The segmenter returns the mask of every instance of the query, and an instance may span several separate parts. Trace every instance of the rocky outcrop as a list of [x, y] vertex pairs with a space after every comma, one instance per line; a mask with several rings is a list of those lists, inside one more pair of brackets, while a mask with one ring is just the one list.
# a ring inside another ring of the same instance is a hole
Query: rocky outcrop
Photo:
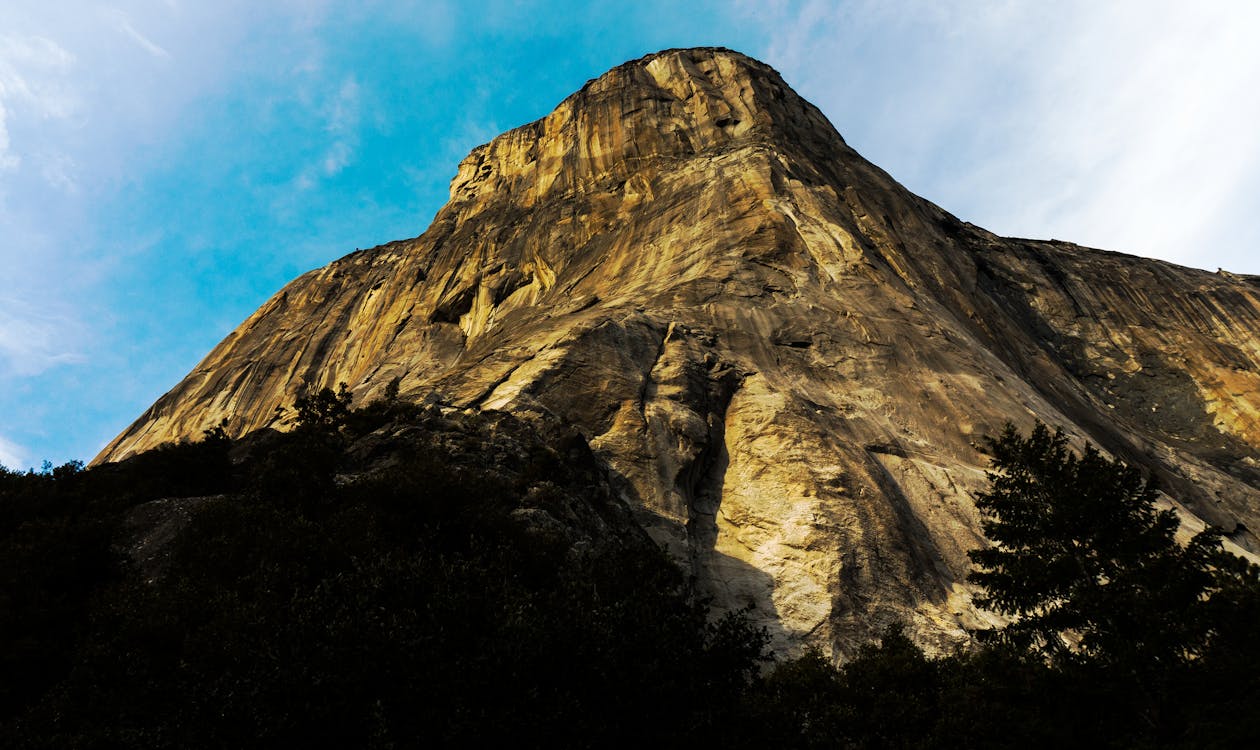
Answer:
[[548, 115], [477, 148], [460, 164], [449, 201], [422, 236], [353, 254], [295, 279], [230, 335], [200, 365], [106, 448], [96, 461], [111, 460], [201, 431], [227, 416], [233, 434], [282, 425], [275, 411], [305, 389], [347, 383], [359, 401], [376, 397], [395, 379], [406, 398], [435, 396], [452, 407], [554, 416], [580, 429], [649, 534], [675, 554], [723, 607], [752, 606], [783, 649], [808, 640], [842, 657], [884, 624], [902, 619], [925, 646], [946, 647], [986, 618], [971, 605], [965, 552], [983, 543], [973, 497], [986, 483], [981, 436], [1041, 419], [1156, 473], [1190, 526], [1224, 526], [1238, 551], [1260, 548], [1260, 278], [1211, 273], [1062, 243], [999, 238], [909, 193], [849, 148], [818, 110], [795, 94], [771, 68], [726, 49], [670, 50], [624, 64], [587, 84]]

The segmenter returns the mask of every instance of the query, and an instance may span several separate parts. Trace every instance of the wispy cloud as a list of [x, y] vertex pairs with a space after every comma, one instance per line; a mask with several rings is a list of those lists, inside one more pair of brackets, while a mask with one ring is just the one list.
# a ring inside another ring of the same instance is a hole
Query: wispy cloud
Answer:
[[11, 141], [8, 133], [7, 124], [7, 112], [3, 99], [0, 97], [0, 171], [12, 170], [17, 168], [20, 164], [20, 158], [11, 152]]
[[28, 453], [23, 447], [1, 435], [0, 436], [0, 465], [12, 470], [19, 470], [27, 467]]
[[355, 132], [361, 120], [361, 95], [359, 83], [352, 76], [343, 80], [336, 94], [332, 99], [327, 108], [327, 123], [326, 128], [329, 132], [341, 134]]
[[0, 36], [0, 97], [9, 102], [30, 108], [32, 114], [39, 117], [64, 118], [73, 114], [78, 109], [79, 101], [72, 88], [66, 84], [65, 75], [74, 68], [77, 61], [74, 55], [54, 41], [39, 35], [9, 35]]
[[155, 43], [135, 28], [125, 14], [119, 11], [113, 12], [117, 29], [130, 38], [143, 49], [151, 55], [158, 58], [170, 58], [170, 54], [167, 50]]
[[36, 157], [40, 165], [40, 175], [46, 184], [68, 194], [75, 194], [79, 192], [79, 185], [76, 175], [78, 168], [76, 160], [68, 154], [54, 152], [50, 154], [40, 154]]
[[84, 357], [75, 344], [78, 322], [68, 315], [52, 315], [36, 309], [30, 304], [11, 298], [0, 298], [0, 375], [32, 376], [58, 365], [82, 362]]
[[[323, 178], [335, 177], [353, 163], [361, 139], [362, 109], [363, 105], [360, 84], [351, 76], [343, 79], [334, 92], [326, 96], [324, 103], [318, 107], [318, 114], [323, 120], [323, 131], [328, 138], [318, 159], [301, 170], [291, 183], [296, 190], [304, 192], [315, 188]], [[302, 75], [320, 72], [318, 66], [312, 65], [296, 71]]]
[[1052, 5], [955, 1], [815, 2], [746, 6], [743, 11], [774, 31], [763, 53], [825, 111], [858, 149], [919, 192], [967, 218], [1001, 233], [1059, 238], [1211, 268], [1219, 265], [1260, 274], [1260, 217], [1238, 197], [1260, 183], [1260, 141], [1253, 136], [1260, 109], [1253, 82], [1260, 79], [1260, 49], [1252, 43], [1260, 28], [1260, 5], [1209, 0], [1191, 6], [1169, 0], [1121, 0], [1103, 4], [1074, 0]]
[[330, 146], [324, 156], [321, 166], [323, 173], [328, 176], [335, 176], [350, 164], [352, 155], [351, 147], [344, 141], [338, 140]]
[[361, 97], [359, 84], [352, 76], [344, 80], [327, 107], [325, 130], [332, 136], [333, 140], [326, 152], [321, 164], [323, 173], [328, 176], [335, 176], [350, 164], [360, 139], [359, 130], [361, 119]]
[[55, 42], [40, 36], [22, 36], [9, 34], [0, 37], [0, 172], [17, 170], [22, 164], [22, 156], [13, 141], [12, 130], [20, 118], [32, 123], [54, 119], [65, 119], [74, 115], [79, 108], [79, 100], [65, 78], [75, 64], [75, 57]]
[[0, 378], [0, 385], [12, 388], [8, 379], [30, 378], [62, 365], [83, 362], [81, 326], [74, 307], [64, 294], [84, 272], [86, 264], [74, 262], [70, 246], [51, 239], [48, 232], [57, 232], [63, 198], [78, 191], [75, 159], [48, 135], [76, 125], [85, 103], [73, 79], [79, 68], [78, 58], [60, 43], [37, 33], [11, 33], [0, 36], [0, 265], [5, 281], [0, 287]]

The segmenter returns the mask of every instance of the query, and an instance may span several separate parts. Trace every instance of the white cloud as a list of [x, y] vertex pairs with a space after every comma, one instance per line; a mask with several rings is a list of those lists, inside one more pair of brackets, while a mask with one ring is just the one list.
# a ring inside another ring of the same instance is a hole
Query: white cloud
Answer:
[[348, 77], [343, 81], [328, 107], [327, 122], [326, 129], [334, 133], [342, 133], [353, 132], [358, 128], [361, 117], [361, 100], [359, 83], [352, 77]]
[[66, 76], [75, 66], [75, 57], [53, 41], [40, 36], [22, 36], [7, 34], [0, 37], [0, 171], [15, 171], [22, 165], [22, 157], [14, 144], [11, 129], [20, 118], [36, 123], [53, 119], [67, 119], [78, 111], [79, 100], [65, 83]]
[[114, 11], [117, 28], [152, 56], [159, 58], [170, 58], [170, 53], [165, 49], [155, 43], [136, 29], [125, 15], [118, 11]]
[[[359, 146], [363, 104], [359, 83], [352, 77], [347, 77], [319, 108], [323, 121], [323, 129], [331, 137], [317, 162], [302, 169], [290, 184], [295, 190], [302, 192], [317, 188], [322, 177], [335, 177], [352, 164]], [[304, 66], [295, 72], [301, 74], [319, 73], [319, 66]], [[287, 197], [280, 202], [288, 201]]]
[[28, 107], [33, 115], [40, 118], [65, 118], [74, 114], [79, 106], [79, 99], [65, 83], [65, 76], [74, 69], [77, 61], [74, 55], [52, 40], [38, 35], [25, 36], [8, 34], [0, 37], [0, 97], [14, 106]]
[[11, 170], [16, 169], [20, 164], [20, 158], [11, 152], [11, 143], [7, 128], [7, 112], [2, 98], [0, 98], [0, 171]]
[[84, 101], [73, 79], [79, 71], [79, 59], [61, 44], [39, 33], [8, 33], [0, 37], [0, 264], [5, 282], [0, 289], [0, 375], [7, 379], [35, 376], [57, 366], [82, 361], [80, 325], [65, 292], [85, 271], [86, 264], [76, 262], [62, 249], [67, 246], [50, 239], [64, 219], [62, 199], [78, 190], [75, 160], [49, 135], [77, 128]]
[[11, 298], [0, 298], [0, 374], [22, 376], [35, 375], [57, 365], [83, 362], [84, 358], [77, 346], [79, 324], [71, 316], [51, 314], [37, 310], [30, 304]]
[[764, 54], [806, 97], [818, 104], [853, 145], [908, 186], [965, 218], [1004, 234], [1059, 238], [1198, 266], [1260, 273], [1260, 215], [1240, 197], [1260, 182], [1260, 141], [1254, 135], [1260, 104], [1253, 87], [1260, 78], [1260, 4], [1211, 1], [1186, 4], [1170, 0], [1060, 3], [871, 1], [807, 2], [744, 9], [775, 33]]
[[347, 166], [351, 163], [352, 151], [349, 145], [343, 141], [338, 141], [332, 144], [325, 155], [322, 165], [324, 174], [330, 176], [334, 176], [339, 173]]
[[1255, 215], [1228, 215], [1229, 199], [1249, 177], [1260, 172], [1260, 141], [1253, 136], [1260, 118], [1260, 98], [1251, 93], [1255, 81], [1260, 79], [1260, 54], [1251, 51], [1254, 25], [1224, 13], [1219, 6], [1144, 5], [1118, 4], [1076, 9], [1067, 35], [1075, 44], [1060, 55], [1041, 55], [1042, 65], [1032, 73], [1026, 128], [1037, 136], [1033, 148], [1006, 155], [1006, 162], [1018, 170], [1046, 174], [1028, 155], [1045, 157], [1066, 180], [1057, 201], [1006, 208], [1005, 229], [1023, 225], [1043, 232], [1059, 230], [1068, 238], [1129, 252], [1148, 253], [1190, 264], [1212, 265], [1207, 252], [1220, 249], [1220, 223], [1257, 221]]
[[[91, 0], [10, 0], [0, 4], [0, 277], [0, 385], [5, 387], [99, 354], [104, 323], [93, 311], [110, 292], [102, 285], [102, 273], [120, 258], [102, 249], [97, 213], [119, 187], [151, 167], [152, 155], [173, 130], [167, 127], [216, 75], [244, 24], [232, 1], [215, 10], [156, 5], [150, 0], [116, 0], [111, 8]], [[176, 62], [156, 40], [190, 52]]]
[[334, 140], [329, 146], [321, 162], [322, 173], [327, 176], [335, 176], [351, 164], [359, 141], [358, 129], [361, 121], [361, 99], [359, 85], [353, 77], [344, 80], [327, 107], [325, 130], [334, 136]]
[[78, 169], [75, 159], [64, 153], [40, 154], [37, 159], [40, 165], [40, 175], [48, 185], [67, 194], [75, 194], [79, 192], [79, 185], [75, 176]]
[[28, 452], [16, 443], [0, 435], [0, 465], [12, 470], [19, 470], [27, 466], [28, 457]]

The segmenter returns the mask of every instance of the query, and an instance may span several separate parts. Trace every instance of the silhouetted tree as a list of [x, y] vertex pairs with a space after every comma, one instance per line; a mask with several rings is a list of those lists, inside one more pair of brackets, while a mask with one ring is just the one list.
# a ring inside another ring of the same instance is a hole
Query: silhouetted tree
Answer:
[[1168, 724], [1161, 714], [1174, 685], [1186, 680], [1187, 670], [1209, 651], [1243, 602], [1260, 590], [1260, 569], [1222, 549], [1220, 531], [1210, 528], [1196, 534], [1183, 546], [1174, 539], [1179, 520], [1173, 511], [1156, 509], [1157, 489], [1134, 468], [1105, 457], [1090, 444], [1079, 456], [1069, 448], [1066, 435], [1038, 423], [1027, 438], [1010, 426], [988, 444], [994, 456], [990, 489], [978, 497], [984, 531], [994, 545], [968, 554], [978, 568], [969, 578], [986, 592], [977, 602], [1015, 619], [995, 634], [996, 639], [1039, 655], [1057, 666], [1088, 670], [1099, 680], [1114, 681], [1113, 693], [1129, 700], [1151, 726], [1160, 730]]
[[1222, 550], [1219, 530], [1205, 529], [1183, 546], [1173, 539], [1179, 523], [1173, 510], [1156, 510], [1157, 488], [1132, 467], [1104, 457], [1090, 444], [1079, 457], [1069, 449], [1065, 435], [1039, 423], [1025, 439], [1009, 424], [1000, 437], [988, 443], [994, 457], [990, 488], [976, 502], [984, 515], [983, 530], [995, 546], [969, 553], [978, 568], [969, 578], [986, 590], [978, 603], [1017, 619], [1000, 633], [1005, 640], [1036, 649], [1053, 660], [1079, 657], [1128, 663], [1137, 660], [1182, 661], [1200, 654], [1213, 633], [1208, 616], [1215, 593], [1256, 580], [1256, 568]]
[[313, 394], [300, 395], [294, 402], [297, 429], [327, 433], [336, 433], [348, 420], [351, 409], [352, 395], [348, 392], [347, 383], [341, 382], [336, 391], [326, 387]]

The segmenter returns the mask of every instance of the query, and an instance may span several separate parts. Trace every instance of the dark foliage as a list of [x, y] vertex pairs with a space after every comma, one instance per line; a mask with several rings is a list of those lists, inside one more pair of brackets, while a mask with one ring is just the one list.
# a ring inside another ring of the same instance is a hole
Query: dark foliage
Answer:
[[[439, 446], [418, 446], [403, 460], [349, 482], [337, 478], [345, 442], [417, 411], [401, 404], [378, 404], [353, 412], [345, 399], [327, 391], [298, 406], [299, 426], [234, 467], [217, 435], [90, 471], [74, 466], [42, 475], [3, 475], [5, 664], [0, 743], [6, 746], [83, 746], [166, 747], [467, 745], [492, 741], [507, 746], [585, 746], [623, 742], [670, 744], [688, 737], [695, 743], [727, 723], [761, 663], [764, 637], [737, 614], [712, 621], [677, 569], [649, 543], [574, 544], [563, 532], [529, 527], [513, 517], [531, 474], [565, 475], [545, 445], [526, 450], [544, 465], [508, 476], [447, 461]], [[143, 503], [174, 494], [208, 496], [171, 546], [169, 565], [155, 578], [133, 567], [114, 549], [128, 513]]]
[[[0, 472], [0, 747], [142, 747], [681, 746], [841, 748], [1252, 747], [1260, 729], [1260, 649], [1253, 634], [1260, 610], [1254, 569], [1220, 552], [1215, 535], [1202, 535], [1189, 547], [1170, 546], [1170, 520], [1150, 506], [1151, 492], [1132, 471], [1089, 452], [1078, 458], [1043, 427], [1025, 439], [1009, 430], [996, 442], [994, 485], [982, 501], [996, 548], [975, 555], [992, 604], [1018, 617], [1011, 633], [957, 654], [929, 658], [896, 626], [840, 669], [815, 652], [771, 667], [763, 660], [765, 637], [739, 612], [714, 620], [664, 555], [633, 533], [582, 537], [581, 525], [619, 523], [597, 485], [599, 469], [581, 438], [541, 438], [510, 417], [450, 430], [436, 413], [392, 397], [352, 410], [346, 394], [325, 390], [296, 405], [298, 429], [233, 444], [219, 426], [202, 439], [87, 470], [77, 463], [27, 474]], [[159, 564], [127, 548], [138, 512], [192, 508]], [[1064, 632], [1091, 635], [1075, 651], [1055, 644]], [[566, 524], [524, 523], [541, 512]], [[1142, 617], [1166, 628], [1158, 634], [1141, 629]], [[1041, 570], [1020, 555], [1044, 555]]]
[[[984, 516], [983, 527], [994, 546], [969, 553], [979, 568], [969, 577], [986, 591], [979, 603], [1014, 618], [1011, 624], [989, 636], [1034, 658], [1045, 659], [1083, 693], [1105, 698], [1115, 728], [1159, 742], [1207, 730], [1203, 720], [1215, 713], [1199, 703], [1203, 694], [1187, 694], [1187, 686], [1198, 684], [1251, 705], [1250, 717], [1260, 705], [1255, 676], [1260, 669], [1254, 639], [1244, 633], [1260, 607], [1260, 568], [1222, 549], [1220, 530], [1206, 528], [1183, 545], [1173, 538], [1179, 524], [1174, 511], [1156, 509], [1157, 491], [1136, 469], [1105, 457], [1089, 444], [1079, 456], [1069, 449], [1066, 437], [1039, 424], [1024, 438], [1008, 425], [1001, 436], [988, 442], [994, 457], [990, 489], [976, 501]], [[1240, 723], [1255, 731], [1255, 719], [1242, 719]]]
[[1212, 637], [1213, 596], [1255, 581], [1255, 571], [1220, 548], [1220, 532], [1210, 529], [1199, 533], [1184, 547], [1173, 539], [1179, 523], [1173, 510], [1156, 510], [1157, 490], [1135, 469], [1105, 458], [1090, 444], [1079, 458], [1068, 449], [1066, 437], [1039, 424], [1026, 439], [1009, 426], [1000, 438], [988, 442], [995, 458], [990, 490], [978, 497], [985, 532], [995, 546], [970, 553], [979, 569], [970, 577], [987, 591], [980, 604], [1017, 619], [999, 633], [1002, 638], [1061, 662], [1075, 660], [1133, 668], [1138, 663], [1171, 667], [1200, 656]]

